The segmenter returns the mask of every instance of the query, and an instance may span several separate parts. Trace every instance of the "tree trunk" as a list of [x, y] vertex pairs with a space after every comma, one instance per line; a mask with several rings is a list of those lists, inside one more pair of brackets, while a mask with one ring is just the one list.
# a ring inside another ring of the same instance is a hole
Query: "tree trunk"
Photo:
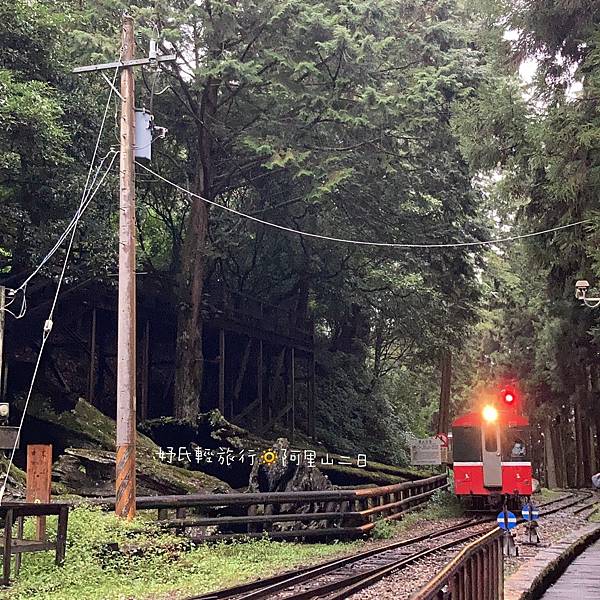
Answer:
[[198, 416], [203, 372], [202, 327], [201, 309], [206, 255], [205, 251], [208, 225], [208, 213], [206, 204], [198, 199], [194, 199], [189, 218], [184, 246], [180, 276], [178, 317], [177, 322], [177, 337], [174, 412], [176, 418], [194, 420]]
[[437, 430], [438, 433], [447, 433], [449, 429], [450, 400], [451, 396], [452, 364], [450, 349], [443, 349], [441, 356], [441, 382], [439, 406]]
[[558, 488], [557, 473], [552, 436], [552, 428], [549, 424], [545, 430], [544, 440], [545, 452], [546, 474], [546, 486], [551, 489]]
[[[175, 417], [191, 421], [195, 420], [199, 412], [202, 387], [203, 368], [202, 323], [201, 307], [207, 256], [208, 218], [208, 205], [198, 197], [193, 197], [183, 245], [178, 291], [179, 291], [174, 406]], [[194, 184], [194, 190], [198, 195], [212, 200], [212, 149], [211, 134], [208, 129], [213, 122], [216, 110], [218, 82], [209, 78], [203, 91], [199, 114], [199, 151]]]
[[577, 403], [575, 407], [575, 438], [576, 460], [577, 469], [576, 470], [576, 483], [577, 487], [585, 487], [590, 485], [591, 471], [590, 465], [589, 434], [589, 428], [586, 422], [585, 410], [583, 400], [583, 395], [580, 393], [577, 398]]
[[564, 440], [569, 440], [570, 436], [565, 435], [566, 433], [562, 418], [559, 416], [553, 420], [553, 425], [551, 429], [551, 434], [553, 453], [555, 461], [557, 481], [557, 486], [560, 488], [570, 487], [570, 482], [567, 473], [572, 473], [572, 469], [567, 470], [566, 465], [566, 450]]

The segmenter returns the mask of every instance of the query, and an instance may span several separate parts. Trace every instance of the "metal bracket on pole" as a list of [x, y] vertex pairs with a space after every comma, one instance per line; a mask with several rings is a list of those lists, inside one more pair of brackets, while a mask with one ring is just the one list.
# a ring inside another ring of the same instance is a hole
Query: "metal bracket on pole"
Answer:
[[111, 70], [116, 68], [131, 67], [147, 65], [153, 65], [157, 63], [170, 62], [176, 61], [177, 57], [174, 53], [170, 55], [158, 56], [154, 59], [146, 58], [134, 59], [84, 66], [73, 69], [72, 73], [78, 73], [95, 72], [105, 70]]
[[119, 90], [113, 85], [112, 81], [108, 78], [104, 72], [100, 72], [103, 78], [112, 90], [114, 94], [118, 96], [121, 101], [125, 101]]

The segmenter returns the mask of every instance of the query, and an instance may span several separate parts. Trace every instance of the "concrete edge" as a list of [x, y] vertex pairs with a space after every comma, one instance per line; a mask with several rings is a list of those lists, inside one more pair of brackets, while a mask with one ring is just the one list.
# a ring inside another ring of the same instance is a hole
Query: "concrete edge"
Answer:
[[537, 576], [532, 581], [529, 590], [524, 591], [520, 596], [518, 600], [539, 600], [547, 589], [558, 580], [575, 558], [579, 556], [591, 545], [600, 539], [600, 522], [590, 531], [586, 532], [573, 542], [558, 556], [549, 561]]

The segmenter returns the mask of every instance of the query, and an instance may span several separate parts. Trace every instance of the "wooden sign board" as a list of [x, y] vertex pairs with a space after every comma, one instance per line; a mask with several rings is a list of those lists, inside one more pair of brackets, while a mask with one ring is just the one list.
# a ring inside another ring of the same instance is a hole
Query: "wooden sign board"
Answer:
[[[27, 473], [26, 502], [37, 503], [49, 503], [51, 495], [52, 451], [52, 445], [27, 445]], [[45, 540], [46, 528], [46, 517], [37, 517], [37, 540]]]
[[18, 437], [19, 431], [19, 427], [7, 426], [0, 426], [0, 450], [12, 450], [15, 445], [15, 442], [17, 442], [17, 448], [19, 448]]
[[416, 466], [438, 465], [442, 464], [442, 441], [438, 438], [432, 437], [434, 438], [416, 439], [412, 440], [410, 445], [411, 457], [411, 465]]

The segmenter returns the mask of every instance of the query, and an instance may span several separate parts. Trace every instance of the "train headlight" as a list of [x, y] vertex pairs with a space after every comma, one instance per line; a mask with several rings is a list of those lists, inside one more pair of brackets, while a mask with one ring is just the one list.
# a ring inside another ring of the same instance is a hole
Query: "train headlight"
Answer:
[[10, 408], [8, 403], [0, 403], [0, 419], [7, 419], [9, 416]]
[[497, 409], [493, 406], [489, 405], [486, 405], [483, 409], [483, 416], [484, 420], [490, 423], [496, 421], [498, 417], [498, 413]]

